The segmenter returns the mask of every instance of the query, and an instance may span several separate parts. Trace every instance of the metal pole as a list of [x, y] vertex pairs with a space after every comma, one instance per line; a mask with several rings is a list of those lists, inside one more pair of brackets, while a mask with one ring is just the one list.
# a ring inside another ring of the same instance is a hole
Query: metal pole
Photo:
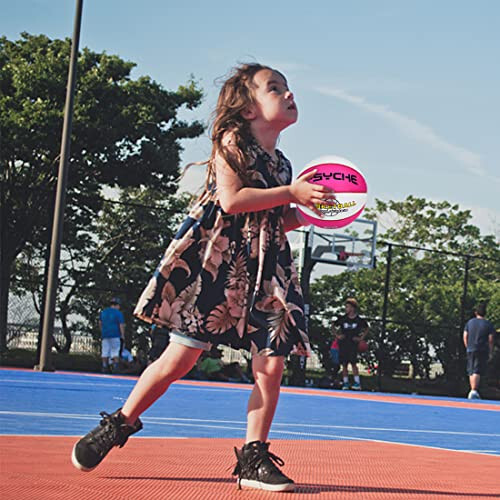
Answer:
[[[467, 298], [468, 279], [470, 264], [470, 256], [466, 256], [465, 261], [464, 277], [463, 288], [463, 293], [461, 307], [461, 311], [460, 334], [461, 339], [463, 331], [465, 324], [465, 310]], [[460, 341], [460, 345], [462, 345], [462, 341]]]
[[[304, 301], [304, 310], [306, 326], [309, 324], [310, 306], [310, 300], [309, 285], [311, 273], [315, 263], [311, 258], [312, 231], [314, 230], [310, 227], [305, 233], [302, 256], [303, 259], [301, 269], [300, 280]], [[289, 384], [299, 386], [305, 386], [306, 364], [306, 356], [291, 356], [289, 360], [288, 366], [290, 370], [291, 374], [289, 378]]]
[[460, 328], [458, 336], [458, 360], [461, 370], [457, 379], [462, 378], [464, 371], [461, 369], [464, 368], [466, 363], [465, 359], [465, 355], [463, 343], [463, 332], [465, 325], [465, 311], [467, 299], [468, 285], [468, 281], [471, 257], [469, 255], [465, 257], [465, 266], [464, 273], [463, 292], [461, 306]]
[[[390, 279], [391, 268], [392, 252], [392, 244], [388, 242], [388, 249], [386, 269], [385, 283], [384, 290], [384, 296], [382, 318], [382, 336], [385, 337], [386, 331], [387, 320], [388, 298]], [[377, 373], [377, 383], [379, 392], [382, 388], [381, 368], [382, 367], [378, 366]], [[380, 358], [378, 361], [380, 366]], [[383, 349], [380, 346], [379, 349]]]
[[51, 342], [53, 334], [55, 314], [55, 308], [61, 245], [63, 229], [67, 179], [71, 137], [74, 99], [76, 80], [77, 61], [81, 23], [83, 0], [77, 0], [70, 59], [62, 136], [56, 199], [54, 213], [51, 247], [48, 277], [47, 288], [45, 298], [45, 303], [40, 364], [34, 368], [41, 371], [53, 371], [50, 360]]
[[[6, 331], [0, 332], [0, 353], [3, 353], [7, 347], [6, 343], [7, 339], [8, 321], [8, 273], [4, 273], [4, 265], [6, 241], [6, 219], [5, 215], [6, 211], [5, 198], [5, 190], [4, 183], [7, 180], [2, 176], [0, 179], [0, 305], [5, 305], [5, 310], [1, 310], [0, 317], [0, 325], [5, 325]], [[1, 133], [0, 131], [0, 147], [1, 145]]]

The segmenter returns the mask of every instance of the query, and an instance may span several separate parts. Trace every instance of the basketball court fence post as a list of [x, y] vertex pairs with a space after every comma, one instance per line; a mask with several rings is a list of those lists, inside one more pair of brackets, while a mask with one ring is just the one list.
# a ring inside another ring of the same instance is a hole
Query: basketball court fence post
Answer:
[[463, 291], [461, 303], [460, 324], [458, 335], [458, 351], [457, 356], [459, 364], [459, 375], [456, 379], [460, 380], [464, 378], [466, 361], [465, 358], [465, 348], [463, 344], [463, 333], [465, 325], [465, 312], [467, 301], [468, 287], [468, 283], [470, 266], [471, 256], [466, 254], [465, 259], [464, 274], [463, 287]]
[[[388, 300], [388, 296], [389, 290], [391, 269], [392, 251], [392, 244], [388, 242], [388, 248], [385, 279], [384, 292], [383, 308], [382, 317], [382, 330], [381, 335], [383, 341], [386, 335], [387, 318]], [[378, 391], [382, 391], [382, 372], [380, 364], [380, 354], [383, 349], [383, 344], [378, 346], [377, 365], [377, 387]]]

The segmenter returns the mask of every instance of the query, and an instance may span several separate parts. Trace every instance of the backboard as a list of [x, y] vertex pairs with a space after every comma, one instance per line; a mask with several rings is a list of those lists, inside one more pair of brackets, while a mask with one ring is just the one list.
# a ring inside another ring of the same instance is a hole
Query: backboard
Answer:
[[300, 241], [293, 245], [299, 252], [299, 269], [304, 263], [306, 248], [310, 248], [309, 254], [312, 262], [323, 263], [346, 267], [349, 270], [356, 270], [364, 268], [375, 268], [376, 239], [377, 231], [377, 222], [365, 219], [359, 218], [348, 226], [338, 229], [330, 229], [319, 228], [312, 225], [300, 231]]

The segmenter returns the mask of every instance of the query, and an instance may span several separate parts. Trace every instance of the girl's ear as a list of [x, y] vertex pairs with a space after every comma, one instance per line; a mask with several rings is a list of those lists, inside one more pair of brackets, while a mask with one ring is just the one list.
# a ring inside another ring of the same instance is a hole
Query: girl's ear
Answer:
[[256, 116], [255, 107], [252, 105], [249, 106], [241, 112], [242, 117], [247, 120], [253, 120]]

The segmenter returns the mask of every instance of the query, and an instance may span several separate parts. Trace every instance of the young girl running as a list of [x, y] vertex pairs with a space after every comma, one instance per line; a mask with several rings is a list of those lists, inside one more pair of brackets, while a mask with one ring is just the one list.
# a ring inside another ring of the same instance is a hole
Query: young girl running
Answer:
[[136, 317], [171, 330], [170, 344], [163, 354], [143, 372], [123, 407], [111, 414], [103, 412], [100, 424], [75, 444], [71, 461], [80, 470], [89, 471], [96, 467], [114, 446], [123, 447], [129, 436], [143, 428], [139, 416], [163, 394], [171, 384], [189, 372], [202, 352], [218, 344], [249, 350], [253, 357], [252, 366], [255, 383], [248, 402], [246, 440], [241, 449], [235, 448], [237, 463], [232, 475], [238, 475], [238, 485], [276, 491], [294, 490], [294, 482], [279, 469], [285, 462], [269, 451], [268, 436], [278, 400], [285, 356], [290, 354], [308, 355], [310, 349], [306, 329], [301, 291], [286, 233], [306, 223], [295, 208], [290, 208], [289, 203], [306, 205], [320, 215], [316, 205], [333, 196], [329, 189], [308, 182], [315, 170], [293, 182], [291, 165], [281, 152], [275, 148], [280, 132], [297, 120], [297, 107], [284, 75], [271, 68], [257, 64], [245, 64], [236, 68], [223, 85], [218, 99], [212, 131], [213, 150], [207, 165], [206, 188], [180, 228], [139, 300], [135, 312]]

